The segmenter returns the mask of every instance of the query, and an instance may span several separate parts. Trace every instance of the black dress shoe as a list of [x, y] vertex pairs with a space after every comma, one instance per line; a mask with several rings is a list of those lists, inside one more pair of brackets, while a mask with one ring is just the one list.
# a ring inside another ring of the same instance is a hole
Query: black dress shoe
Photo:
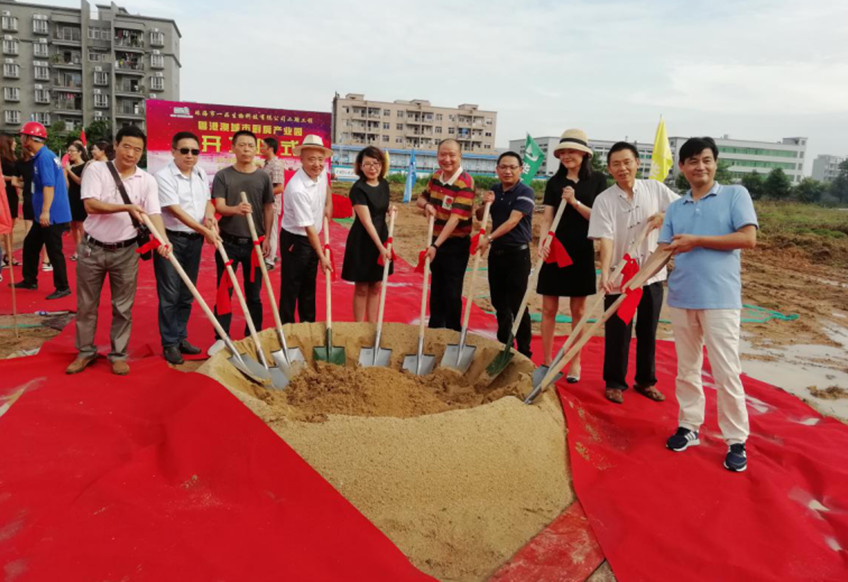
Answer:
[[71, 294], [71, 290], [68, 288], [65, 289], [57, 290], [47, 296], [46, 299], [49, 300], [59, 299], [67, 296]]
[[37, 290], [37, 282], [31, 282], [24, 280], [10, 284], [10, 287], [14, 287], [14, 288], [18, 289]]
[[202, 349], [191, 344], [186, 339], [182, 339], [179, 344], [179, 350], [182, 354], [193, 355], [198, 355], [202, 353]]
[[164, 358], [171, 364], [175, 365], [179, 365], [185, 363], [179, 349], [177, 346], [169, 346], [164, 348], [163, 353]]

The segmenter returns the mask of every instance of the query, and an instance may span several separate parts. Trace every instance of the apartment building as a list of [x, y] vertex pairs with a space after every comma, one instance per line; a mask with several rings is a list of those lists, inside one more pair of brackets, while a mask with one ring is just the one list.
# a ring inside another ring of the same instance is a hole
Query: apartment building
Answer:
[[0, 132], [16, 132], [23, 123], [34, 119], [47, 126], [62, 120], [68, 129], [79, 129], [96, 120], [107, 120], [114, 129], [130, 124], [144, 127], [144, 101], [148, 98], [179, 100], [179, 49], [181, 34], [174, 20], [134, 14], [114, 3], [93, 5], [81, 0], [79, 9], [0, 0], [0, 33], [2, 37], [2, 56], [3, 116], [0, 120]]
[[821, 181], [832, 181], [840, 174], [839, 165], [848, 159], [844, 156], [824, 155], [816, 156], [812, 166], [812, 178]]
[[493, 111], [483, 111], [475, 104], [462, 104], [455, 108], [433, 106], [428, 100], [396, 100], [392, 102], [366, 100], [363, 94], [350, 93], [342, 97], [337, 93], [333, 100], [333, 143], [356, 146], [374, 145], [383, 148], [410, 150], [435, 150], [439, 142], [446, 138], [455, 138], [462, 146], [464, 152], [491, 155], [495, 153], [495, 141], [497, 113]]

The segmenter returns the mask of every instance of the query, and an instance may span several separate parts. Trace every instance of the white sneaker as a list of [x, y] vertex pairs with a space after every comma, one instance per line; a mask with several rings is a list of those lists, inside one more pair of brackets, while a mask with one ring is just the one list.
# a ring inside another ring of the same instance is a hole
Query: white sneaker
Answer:
[[48, 272], [53, 271], [53, 267], [51, 263], [42, 263], [42, 270], [46, 272]]
[[226, 347], [225, 342], [221, 339], [217, 339], [207, 350], [207, 355], [211, 357], [212, 356]]

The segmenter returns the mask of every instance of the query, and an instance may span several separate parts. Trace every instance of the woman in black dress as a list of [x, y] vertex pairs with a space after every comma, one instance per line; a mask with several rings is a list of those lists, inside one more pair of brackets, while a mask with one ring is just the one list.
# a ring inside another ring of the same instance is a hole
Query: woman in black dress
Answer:
[[[18, 190], [19, 180], [18, 157], [15, 152], [16, 146], [15, 138], [4, 134], [0, 134], [0, 162], [2, 162], [3, 186], [4, 191], [3, 195], [7, 196], [10, 213], [13, 225], [19, 214], [19, 197]], [[8, 265], [9, 261], [13, 261], [15, 265], [20, 264], [12, 257], [12, 248], [7, 245], [3, 259], [4, 264]], [[8, 240], [4, 236], [4, 241]]]
[[[356, 217], [348, 235], [341, 278], [355, 283], [353, 302], [354, 320], [358, 322], [367, 321], [376, 323], [383, 270], [377, 259], [382, 255], [386, 261], [392, 258], [384, 245], [388, 236], [386, 217], [390, 206], [388, 182], [384, 179], [388, 169], [385, 162], [385, 157], [381, 150], [373, 146], [368, 146], [357, 154], [354, 169], [359, 179], [351, 188], [349, 196]], [[393, 269], [393, 263], [390, 267], [390, 274]]]
[[[548, 233], [560, 202], [564, 201], [567, 205], [555, 234], [565, 248], [573, 263], [561, 269], [556, 263], [545, 263], [540, 272], [537, 290], [543, 297], [541, 329], [545, 364], [551, 365], [553, 353], [553, 340], [560, 297], [570, 297], [570, 310], [573, 327], [582, 317], [585, 310], [586, 297], [596, 292], [596, 283], [593, 242], [587, 238], [589, 218], [594, 200], [607, 186], [605, 176], [592, 172], [591, 159], [593, 153], [588, 144], [588, 138], [583, 130], [571, 129], [564, 132], [554, 152], [560, 158], [561, 164], [557, 172], [547, 183], [544, 199], [544, 214], [541, 233]], [[566, 381], [573, 383], [579, 381], [581, 368], [579, 352], [570, 362]], [[547, 256], [547, 250], [540, 247], [540, 256]]]
[[[67, 148], [68, 158], [68, 165], [64, 167], [68, 190], [68, 194], [72, 218], [71, 231], [75, 244], [75, 250], [83, 240], [83, 223], [87, 216], [81, 196], [81, 179], [88, 157], [85, 147], [81, 142], [75, 141]], [[73, 262], [77, 260], [76, 250], [70, 258]]]

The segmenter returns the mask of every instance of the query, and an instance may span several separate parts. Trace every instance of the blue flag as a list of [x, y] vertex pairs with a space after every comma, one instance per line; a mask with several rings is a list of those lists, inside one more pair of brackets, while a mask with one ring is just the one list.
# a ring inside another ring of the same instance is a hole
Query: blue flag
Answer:
[[412, 149], [406, 180], [403, 198], [403, 202], [407, 203], [411, 201], [412, 191], [416, 180], [415, 161], [415, 151]]

